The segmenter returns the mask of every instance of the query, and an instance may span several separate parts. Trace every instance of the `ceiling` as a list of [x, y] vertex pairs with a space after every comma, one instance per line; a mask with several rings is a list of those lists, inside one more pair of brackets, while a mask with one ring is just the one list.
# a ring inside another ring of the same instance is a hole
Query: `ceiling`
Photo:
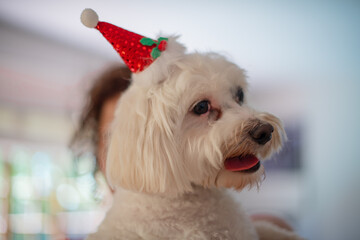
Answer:
[[[337, 19], [345, 13], [336, 11], [340, 5], [329, 1], [325, 4], [311, 1], [239, 1], [208, 1], [204, 0], [194, 1], [187, 0], [181, 1], [166, 1], [162, 0], [144, 1], [89, 1], [14, 0], [10, 1], [0, 1], [0, 19], [31, 32], [90, 51], [115, 59], [116, 53], [106, 45], [105, 40], [95, 31], [82, 26], [79, 19], [81, 12], [84, 8], [93, 8], [98, 14], [101, 20], [109, 22], [149, 37], [154, 37], [159, 33], [182, 35], [180, 41], [186, 45], [190, 50], [213, 51], [223, 53], [249, 71], [250, 75], [260, 79], [271, 76], [275, 79], [295, 74], [300, 64], [307, 68], [311, 68], [309, 61], [313, 63], [313, 59], [306, 59], [306, 55], [323, 47], [322, 42], [333, 26], [337, 28], [346, 23], [346, 19]], [[347, 10], [352, 10], [349, 5]]]

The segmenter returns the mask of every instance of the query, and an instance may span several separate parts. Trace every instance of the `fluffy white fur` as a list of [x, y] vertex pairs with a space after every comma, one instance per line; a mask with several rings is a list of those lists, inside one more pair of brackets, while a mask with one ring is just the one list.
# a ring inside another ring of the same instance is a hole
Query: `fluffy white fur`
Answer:
[[[224, 168], [225, 159], [232, 156], [253, 154], [262, 159], [266, 158], [273, 152], [279, 150], [285, 135], [280, 120], [270, 114], [257, 112], [250, 107], [246, 100], [247, 81], [244, 71], [218, 54], [184, 54], [184, 47], [177, 43], [174, 38], [170, 38], [168, 48], [151, 66], [141, 73], [134, 74], [132, 85], [121, 98], [118, 105], [110, 139], [107, 161], [107, 177], [111, 185], [116, 188], [114, 204], [96, 233], [88, 239], [257, 239], [292, 239], [299, 239], [293, 234], [269, 224], [256, 226], [252, 223], [241, 208], [226, 193], [224, 188], [242, 189], [246, 186], [257, 186], [262, 179], [264, 172], [264, 167], [253, 173], [231, 172]], [[270, 123], [274, 128], [272, 139], [264, 145], [257, 144], [249, 136], [249, 131], [260, 123]], [[205, 99], [211, 102], [211, 109], [208, 113], [198, 116], [192, 110], [195, 104]], [[240, 87], [245, 91], [245, 103], [239, 104], [236, 100], [236, 92]]]

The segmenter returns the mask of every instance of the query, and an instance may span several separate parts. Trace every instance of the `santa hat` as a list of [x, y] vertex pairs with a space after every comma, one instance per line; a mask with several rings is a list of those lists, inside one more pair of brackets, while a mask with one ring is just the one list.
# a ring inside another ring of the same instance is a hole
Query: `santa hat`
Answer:
[[[174, 42], [165, 37], [160, 37], [156, 40], [154, 40], [116, 26], [106, 22], [99, 21], [98, 16], [94, 10], [90, 9], [84, 9], [81, 15], [81, 21], [86, 27], [98, 29], [102, 34], [112, 45], [129, 68], [134, 73], [139, 73], [146, 69], [167, 50], [168, 53], [163, 55], [171, 55], [171, 58], [181, 55], [184, 51], [184, 47], [178, 43], [174, 43], [173, 51], [168, 51], [169, 43]], [[169, 56], [165, 57], [169, 60]]]

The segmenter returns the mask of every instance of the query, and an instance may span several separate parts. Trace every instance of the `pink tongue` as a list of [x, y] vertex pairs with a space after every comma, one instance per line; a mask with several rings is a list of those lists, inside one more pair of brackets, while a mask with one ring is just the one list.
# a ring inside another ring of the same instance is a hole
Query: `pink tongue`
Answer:
[[240, 157], [235, 157], [226, 159], [224, 165], [227, 170], [232, 171], [237, 171], [246, 170], [251, 168], [255, 166], [259, 161], [257, 157], [253, 155], [246, 155], [248, 156]]

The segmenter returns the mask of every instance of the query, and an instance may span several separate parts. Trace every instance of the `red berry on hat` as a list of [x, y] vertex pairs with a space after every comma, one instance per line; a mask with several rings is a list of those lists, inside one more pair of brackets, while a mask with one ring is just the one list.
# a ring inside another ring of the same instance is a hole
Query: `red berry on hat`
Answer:
[[167, 41], [163, 40], [159, 43], [158, 48], [160, 51], [164, 51], [165, 50], [167, 45]]

